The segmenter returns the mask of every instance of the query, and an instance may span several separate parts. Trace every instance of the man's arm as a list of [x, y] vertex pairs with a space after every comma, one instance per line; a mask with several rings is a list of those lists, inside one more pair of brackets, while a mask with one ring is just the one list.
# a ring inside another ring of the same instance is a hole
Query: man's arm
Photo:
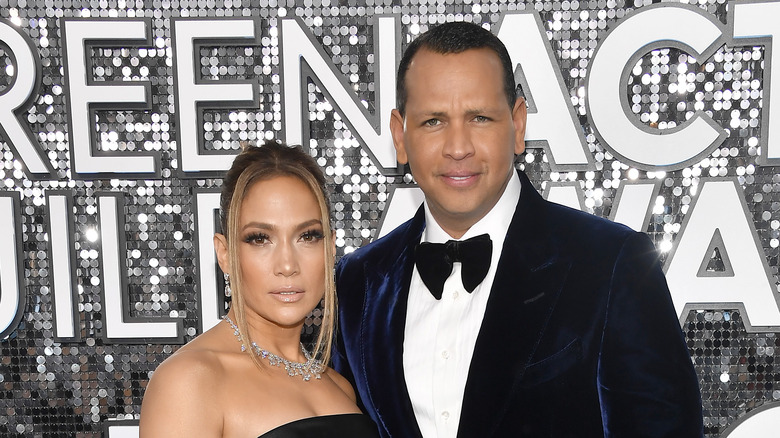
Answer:
[[669, 437], [679, 438], [703, 436], [701, 399], [698, 382], [660, 264], [653, 243], [643, 234], [637, 233], [626, 240], [614, 266], [606, 320], [602, 338], [598, 375], [599, 393], [605, 437]]
[[[354, 376], [348, 360], [343, 335], [342, 325], [343, 313], [349, 310], [348, 301], [352, 299], [348, 297], [348, 278], [344, 272], [348, 261], [346, 255], [338, 263], [336, 269], [336, 288], [338, 295], [339, 306], [338, 307], [338, 323], [336, 329], [336, 335], [333, 344], [331, 359], [332, 359], [332, 367], [348, 381], [353, 388], [356, 388]], [[365, 409], [361, 401], [359, 393], [356, 391], [357, 404], [364, 413]]]

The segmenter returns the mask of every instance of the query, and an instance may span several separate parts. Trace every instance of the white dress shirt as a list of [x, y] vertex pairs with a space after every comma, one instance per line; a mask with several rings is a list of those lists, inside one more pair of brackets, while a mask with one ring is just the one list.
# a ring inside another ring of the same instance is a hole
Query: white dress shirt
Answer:
[[[517, 205], [521, 188], [519, 177], [514, 172], [504, 192], [494, 207], [458, 240], [463, 240], [487, 233], [492, 241], [491, 265], [482, 283], [471, 293], [466, 292], [461, 279], [459, 262], [454, 263], [452, 272], [445, 282], [441, 300], [436, 300], [422, 281], [415, 265], [413, 272], [408, 298], [403, 350], [403, 363], [405, 379], [417, 422], [424, 437], [456, 437], [459, 423], [465, 386], [476, 341], [481, 325], [506, 234]], [[439, 225], [432, 216], [426, 201], [424, 205], [426, 227], [421, 238], [421, 242], [444, 243], [452, 238]]]

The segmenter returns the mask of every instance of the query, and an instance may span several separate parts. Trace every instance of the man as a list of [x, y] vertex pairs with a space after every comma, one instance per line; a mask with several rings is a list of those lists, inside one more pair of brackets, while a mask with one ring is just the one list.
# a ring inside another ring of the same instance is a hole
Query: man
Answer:
[[646, 236], [606, 220], [542, 200], [523, 172], [514, 171], [514, 157], [524, 151], [526, 108], [522, 98], [516, 98], [512, 64], [502, 43], [488, 31], [469, 23], [447, 23], [431, 30], [410, 44], [400, 64], [397, 78], [398, 108], [392, 112], [391, 128], [399, 162], [408, 164], [426, 199], [418, 214], [385, 237], [341, 259], [337, 269], [341, 327], [334, 357], [335, 368], [353, 382], [364, 407], [385, 437], [702, 437], [701, 405], [698, 384], [654, 247]]

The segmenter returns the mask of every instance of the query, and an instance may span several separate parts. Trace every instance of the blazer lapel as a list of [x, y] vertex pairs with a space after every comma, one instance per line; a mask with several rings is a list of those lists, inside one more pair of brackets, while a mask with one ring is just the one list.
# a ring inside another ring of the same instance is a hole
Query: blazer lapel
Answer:
[[[422, 437], [416, 421], [406, 385], [403, 367], [403, 346], [408, 294], [414, 263], [414, 247], [419, 241], [424, 225], [424, 209], [420, 208], [415, 216], [409, 224], [407, 232], [388, 248], [386, 259], [366, 267], [366, 291], [372, 291], [366, 294], [366, 301], [364, 305], [361, 339], [361, 355], [363, 359], [363, 372], [368, 383], [370, 399], [369, 403], [374, 407], [380, 427], [386, 431], [388, 436], [409, 437]], [[386, 271], [378, 271], [376, 267], [383, 267]]]
[[557, 254], [550, 253], [548, 246], [543, 244], [547, 232], [541, 219], [545, 203], [521, 171], [522, 190], [520, 199], [506, 238], [480, 331], [477, 339], [466, 385], [458, 433], [458, 437], [491, 436], [504, 415], [530, 361], [555, 305], [570, 268], [569, 262], [558, 259]]

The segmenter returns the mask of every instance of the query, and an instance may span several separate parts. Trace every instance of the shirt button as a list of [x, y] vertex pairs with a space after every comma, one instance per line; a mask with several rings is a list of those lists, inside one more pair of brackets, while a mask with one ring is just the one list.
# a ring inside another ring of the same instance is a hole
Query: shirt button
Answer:
[[454, 300], [457, 300], [459, 296], [459, 292], [457, 290], [453, 292], [452, 296]]
[[444, 420], [448, 420], [449, 416], [450, 415], [448, 411], [443, 411], [441, 414], [441, 415]]
[[443, 350], [441, 353], [442, 358], [447, 359], [450, 357], [449, 352], [447, 350]]

